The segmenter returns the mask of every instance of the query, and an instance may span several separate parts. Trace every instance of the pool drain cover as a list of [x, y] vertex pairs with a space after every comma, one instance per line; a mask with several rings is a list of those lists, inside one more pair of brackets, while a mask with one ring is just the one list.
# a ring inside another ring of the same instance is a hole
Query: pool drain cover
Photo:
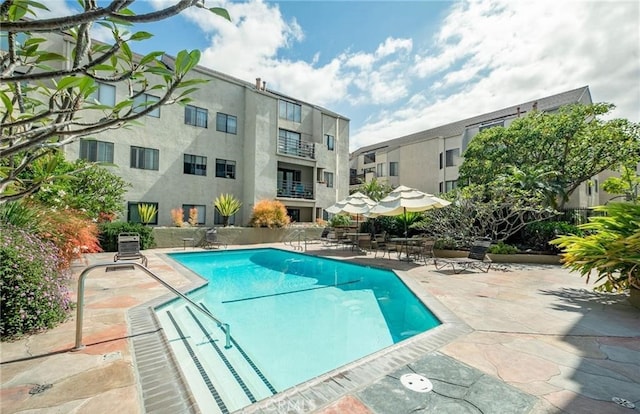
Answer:
[[632, 402], [622, 398], [618, 397], [613, 397], [612, 400], [613, 402], [626, 408], [633, 409], [635, 408], [635, 404]]
[[403, 386], [413, 391], [418, 392], [424, 393], [432, 391], [433, 385], [430, 380], [423, 376], [419, 374], [413, 373], [408, 373], [410, 374], [405, 374], [400, 377], [400, 380]]
[[41, 385], [37, 385], [32, 388], [29, 390], [29, 394], [33, 395], [41, 393], [52, 387], [52, 384], [43, 384]]

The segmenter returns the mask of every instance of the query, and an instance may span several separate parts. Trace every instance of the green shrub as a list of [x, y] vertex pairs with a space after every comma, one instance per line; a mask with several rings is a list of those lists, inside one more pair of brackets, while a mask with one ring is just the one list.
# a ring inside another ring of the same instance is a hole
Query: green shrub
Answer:
[[117, 240], [119, 233], [138, 233], [140, 236], [141, 249], [147, 249], [151, 248], [156, 244], [153, 235], [152, 228], [139, 223], [117, 222], [106, 222], [104, 223], [100, 223], [99, 228], [100, 233], [99, 238], [102, 249], [107, 252], [114, 252], [118, 250]]
[[512, 245], [507, 244], [502, 241], [497, 242], [499, 243], [493, 244], [491, 245], [488, 251], [489, 253], [496, 254], [514, 254], [518, 253], [519, 249], [516, 247]]
[[[124, 196], [130, 184], [114, 173], [112, 167], [107, 168], [89, 163], [83, 160], [69, 161], [65, 159], [62, 151], [35, 161], [29, 171], [24, 174], [33, 178], [46, 177], [52, 174], [56, 176], [56, 180], [46, 180], [39, 190], [33, 194], [33, 198], [47, 206], [63, 209], [69, 208], [83, 211], [86, 216], [92, 219], [111, 219], [122, 213], [122, 208], [125, 202]], [[55, 170], [49, 171], [53, 164]]]
[[61, 271], [62, 263], [57, 247], [52, 243], [43, 241], [33, 234], [17, 227], [2, 225], [0, 229], [0, 337], [5, 340], [51, 328], [66, 319], [71, 308], [70, 296], [66, 285], [69, 280], [68, 273]]
[[523, 231], [523, 239], [532, 250], [559, 252], [558, 247], [548, 242], [562, 235], [573, 235], [582, 236], [583, 232], [580, 228], [567, 222], [559, 221], [560, 222], [547, 221], [543, 222], [535, 222], [527, 224]]
[[443, 250], [457, 250], [461, 248], [460, 244], [453, 238], [449, 237], [438, 237], [434, 245], [434, 249]]
[[595, 290], [610, 292], [621, 291], [634, 287], [640, 290], [640, 204], [626, 203], [611, 203], [606, 205], [595, 207], [595, 211], [600, 212], [607, 215], [590, 217], [589, 222], [580, 225], [580, 229], [585, 230], [585, 236], [569, 235], [561, 236], [551, 242], [563, 250], [562, 262], [564, 266], [585, 276], [587, 283], [595, 272], [596, 282]]
[[36, 207], [28, 203], [24, 199], [21, 200], [0, 204], [0, 223], [11, 225], [20, 228], [36, 233], [42, 229], [41, 208], [40, 210]]
[[350, 226], [351, 222], [351, 217], [347, 214], [337, 214], [332, 217], [329, 221], [329, 225], [332, 227], [346, 227]]

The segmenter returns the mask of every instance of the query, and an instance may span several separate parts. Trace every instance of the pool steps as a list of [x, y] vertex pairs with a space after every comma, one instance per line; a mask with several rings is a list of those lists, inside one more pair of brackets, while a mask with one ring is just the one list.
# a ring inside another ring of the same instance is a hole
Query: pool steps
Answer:
[[238, 410], [260, 400], [274, 395], [277, 391], [251, 359], [244, 351], [241, 345], [231, 337], [232, 347], [225, 350], [226, 333], [223, 326], [212, 322], [193, 311], [192, 306], [181, 301], [157, 311], [157, 316], [165, 331], [165, 335], [195, 399], [199, 407], [207, 407], [207, 412], [224, 414]]

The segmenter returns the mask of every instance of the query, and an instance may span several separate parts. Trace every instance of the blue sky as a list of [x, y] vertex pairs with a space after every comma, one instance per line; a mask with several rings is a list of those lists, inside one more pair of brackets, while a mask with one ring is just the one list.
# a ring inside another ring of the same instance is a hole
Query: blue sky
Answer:
[[[198, 9], [191, 9], [169, 20], [140, 28], [155, 34], [154, 39], [133, 46], [134, 51], [163, 50], [172, 55], [183, 49], [201, 49], [204, 54], [200, 64], [250, 82], [259, 77], [266, 81], [269, 88], [324, 107], [350, 118], [350, 150], [541, 97], [588, 85], [594, 101], [614, 103], [617, 107], [614, 116], [640, 122], [640, 1], [479, 0], [475, 1], [219, 1], [205, 0], [206, 7], [225, 7], [232, 16], [232, 23]], [[138, 12], [166, 6], [177, 0], [138, 0], [132, 8]], [[77, 3], [61, 0], [45, 2], [58, 15], [65, 14]]]

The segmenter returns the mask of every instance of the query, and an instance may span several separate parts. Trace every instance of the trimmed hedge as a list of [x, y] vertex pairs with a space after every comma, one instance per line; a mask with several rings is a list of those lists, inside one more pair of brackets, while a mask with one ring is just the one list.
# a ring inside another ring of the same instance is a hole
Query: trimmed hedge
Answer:
[[140, 236], [140, 242], [142, 250], [151, 248], [155, 246], [155, 242], [152, 230], [152, 228], [139, 223], [117, 222], [109, 222], [99, 224], [99, 238], [102, 249], [107, 252], [114, 252], [118, 251], [117, 239], [120, 233], [138, 233]]

